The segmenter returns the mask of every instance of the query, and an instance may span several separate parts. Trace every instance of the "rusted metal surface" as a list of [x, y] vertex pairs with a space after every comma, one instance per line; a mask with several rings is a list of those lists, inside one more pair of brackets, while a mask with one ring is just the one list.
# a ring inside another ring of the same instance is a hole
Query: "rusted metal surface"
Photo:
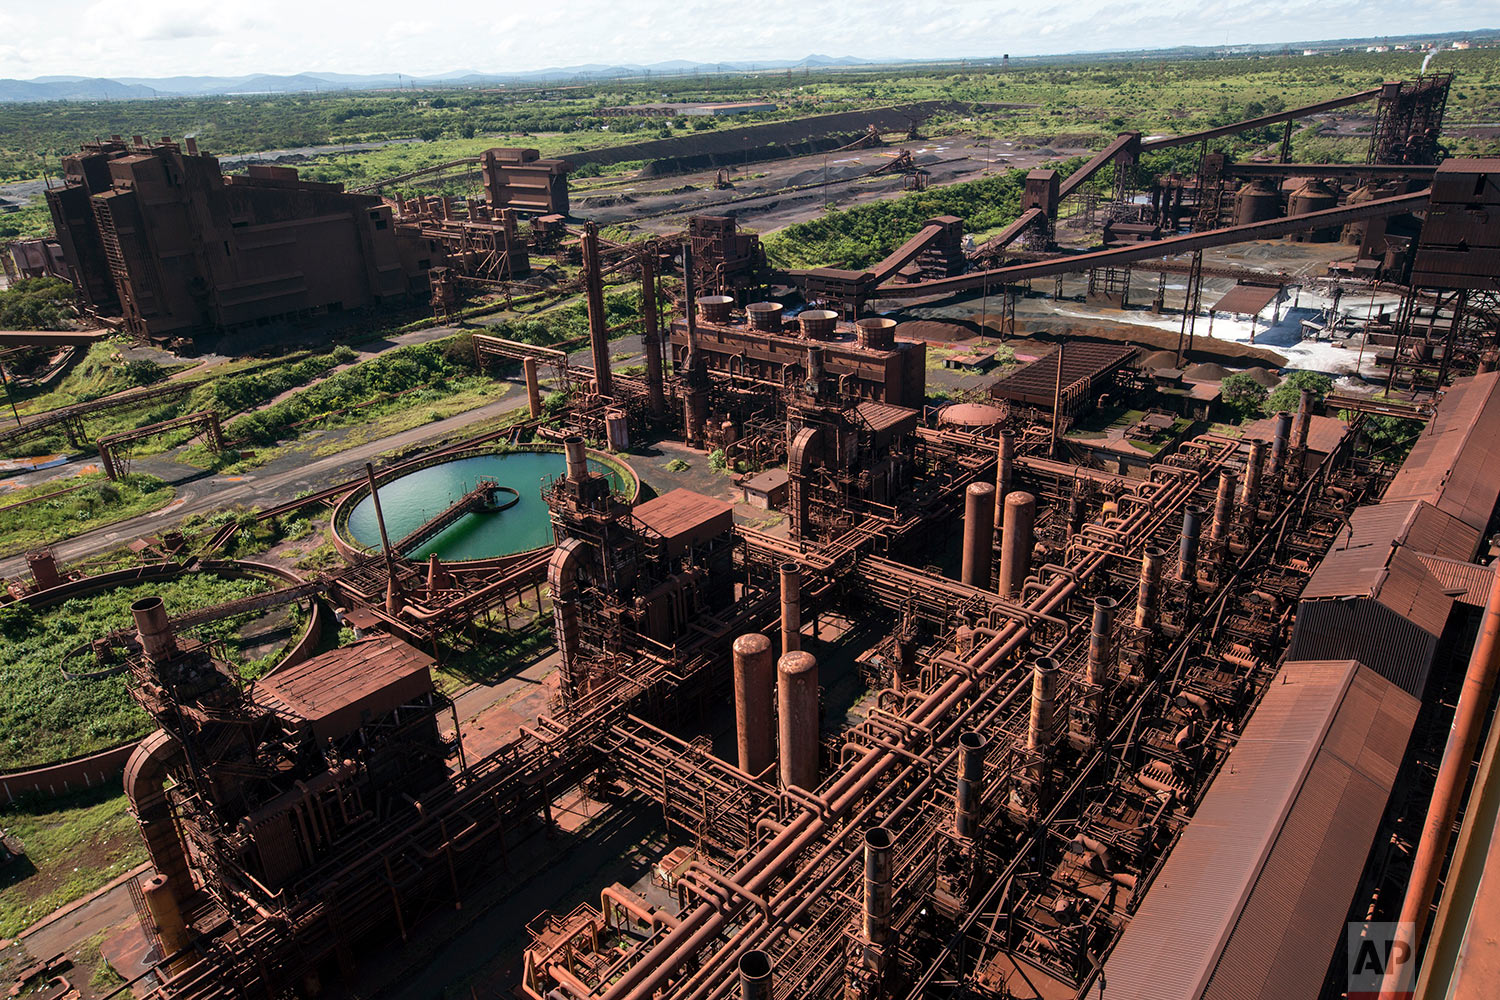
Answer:
[[731, 504], [684, 488], [678, 488], [635, 507], [632, 512], [635, 519], [662, 538], [670, 552], [679, 552], [698, 541], [721, 534], [729, 529], [733, 520]]
[[[1095, 395], [1105, 381], [1124, 368], [1138, 355], [1139, 349], [1128, 346], [1074, 342], [1063, 353], [1061, 380], [1062, 410], [1070, 415], [1093, 404]], [[990, 394], [994, 398], [1050, 410], [1058, 393], [1059, 371], [1059, 353], [1055, 351], [1001, 378], [990, 387]]]
[[1211, 305], [1208, 310], [1209, 314], [1220, 313], [1230, 313], [1251, 316], [1256, 316], [1281, 297], [1282, 289], [1278, 286], [1263, 286], [1242, 283], [1237, 285]]
[[433, 690], [431, 656], [394, 637], [380, 637], [336, 649], [288, 667], [261, 681], [255, 688], [257, 697], [275, 710], [307, 723], [319, 738], [340, 737], [359, 725], [362, 714], [380, 716]]
[[1385, 492], [1385, 500], [1425, 500], [1481, 532], [1487, 526], [1500, 494], [1500, 483], [1491, 473], [1500, 457], [1500, 373], [1494, 372], [1457, 379], [1445, 395], [1436, 417], [1429, 423]]
[[1116, 1000], [1197, 1000], [1201, 998], [1279, 998], [1316, 995], [1344, 927], [1343, 919], [1416, 718], [1419, 701], [1356, 661], [1289, 661], [1283, 665], [1191, 823], [1105, 966], [1108, 995]]

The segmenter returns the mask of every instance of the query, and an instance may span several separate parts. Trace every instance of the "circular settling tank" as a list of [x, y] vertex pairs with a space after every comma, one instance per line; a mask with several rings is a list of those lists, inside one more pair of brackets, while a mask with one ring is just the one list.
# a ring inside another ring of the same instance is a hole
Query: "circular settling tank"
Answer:
[[[379, 497], [389, 539], [393, 545], [451, 506], [486, 478], [517, 491], [520, 500], [504, 510], [487, 510], [466, 514], [431, 539], [401, 554], [412, 559], [423, 559], [434, 553], [446, 561], [487, 559], [531, 550], [554, 542], [548, 510], [540, 492], [548, 481], [565, 476], [565, 456], [559, 451], [524, 451], [515, 453], [471, 455], [416, 470], [379, 486]], [[371, 498], [365, 494], [349, 513], [345, 535], [364, 547], [378, 551], [380, 534]], [[625, 492], [627, 485], [619, 471], [591, 457], [587, 460], [591, 471], [609, 476], [612, 489]]]

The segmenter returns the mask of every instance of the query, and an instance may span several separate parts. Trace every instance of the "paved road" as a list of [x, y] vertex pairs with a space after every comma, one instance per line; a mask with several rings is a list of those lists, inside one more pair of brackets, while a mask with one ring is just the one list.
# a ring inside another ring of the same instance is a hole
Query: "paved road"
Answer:
[[[190, 514], [216, 511], [237, 503], [264, 507], [289, 500], [304, 489], [323, 487], [357, 474], [363, 463], [389, 451], [409, 448], [444, 437], [468, 426], [502, 416], [525, 405], [523, 400], [512, 396], [446, 419], [429, 423], [282, 471], [241, 476], [208, 475], [178, 485], [178, 498], [167, 508], [91, 531], [50, 546], [60, 562], [67, 563], [93, 556], [142, 537], [158, 534]], [[0, 561], [0, 576], [16, 576], [26, 571], [25, 557], [15, 557]]]

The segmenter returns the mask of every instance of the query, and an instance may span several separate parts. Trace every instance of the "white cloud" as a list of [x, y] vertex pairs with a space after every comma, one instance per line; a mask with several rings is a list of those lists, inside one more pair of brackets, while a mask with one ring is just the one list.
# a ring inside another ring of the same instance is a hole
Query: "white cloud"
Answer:
[[1200, 0], [1155, 0], [1151, 4], [1098, 0], [1028, 6], [1021, 0], [868, 0], [859, 4], [826, 0], [774, 0], [727, 6], [717, 0], [505, 0], [487, 7], [468, 0], [430, 0], [414, 8], [407, 0], [370, 0], [309, 3], [304, 0], [258, 0], [248, 11], [180, 0], [55, 0], [44, 6], [11, 8], [0, 16], [0, 66], [24, 67], [25, 75], [66, 74], [117, 76], [330, 72], [435, 75], [459, 69], [500, 72], [584, 64], [649, 63], [680, 59], [707, 62], [798, 58], [813, 53], [881, 58], [985, 57], [1187, 44], [1212, 45], [1454, 30], [1500, 23], [1500, 0], [1430, 0], [1421, 4], [1388, 0], [1231, 0], [1215, 6]]

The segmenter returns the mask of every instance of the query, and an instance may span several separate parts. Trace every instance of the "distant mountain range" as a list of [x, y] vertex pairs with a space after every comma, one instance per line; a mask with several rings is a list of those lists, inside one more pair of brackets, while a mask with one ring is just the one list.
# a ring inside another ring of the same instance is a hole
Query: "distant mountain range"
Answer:
[[[679, 59], [649, 64], [588, 64], [492, 74], [466, 69], [436, 76], [412, 76], [394, 73], [364, 75], [320, 72], [289, 75], [260, 74], [235, 77], [202, 76], [93, 78], [76, 76], [44, 76], [29, 80], [0, 79], [0, 102], [135, 100], [173, 97], [351, 91], [408, 87], [425, 88], [560, 84], [658, 75], [662, 76], [906, 65], [995, 64], [999, 57], [932, 59], [863, 59], [851, 56], [833, 57], [814, 54], [798, 60], [699, 62]], [[1388, 44], [1428, 45], [1464, 39], [1479, 43], [1494, 42], [1500, 33], [1488, 28], [1469, 31], [1390, 37], [1214, 46], [1181, 46], [1165, 49], [1074, 53], [1016, 58], [1017, 63], [1056, 62], [1086, 57], [1101, 60], [1148, 58], [1191, 58]]]
[[[710, 63], [675, 60], [651, 64], [588, 64], [521, 72], [488, 73], [466, 70], [435, 76], [416, 77], [394, 73], [365, 75], [318, 72], [289, 75], [260, 74], [240, 77], [186, 76], [155, 78], [93, 78], [73, 76], [46, 76], [28, 80], [0, 79], [0, 102], [20, 102], [66, 100], [134, 100], [173, 97], [382, 89], [401, 87], [454, 87], [627, 78], [648, 75], [684, 75], [696, 73], [743, 73], [763, 70], [814, 69], [877, 65], [871, 61], [848, 56], [838, 57], [811, 55], [799, 60], [741, 61]], [[884, 64], [906, 60], [885, 60]]]

